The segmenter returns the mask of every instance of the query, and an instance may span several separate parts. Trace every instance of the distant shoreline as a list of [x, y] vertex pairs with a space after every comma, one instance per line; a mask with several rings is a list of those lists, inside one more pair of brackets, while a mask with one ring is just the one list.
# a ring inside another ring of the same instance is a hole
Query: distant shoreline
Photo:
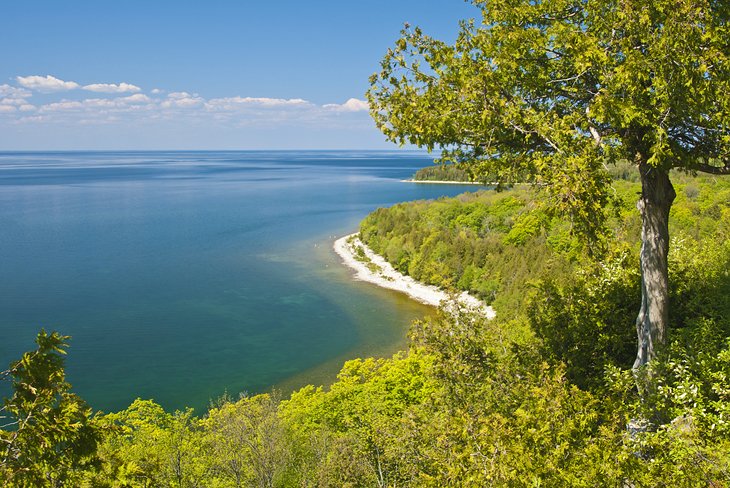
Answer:
[[[451, 296], [443, 290], [435, 286], [424, 284], [402, 274], [396, 270], [381, 256], [375, 253], [359, 239], [359, 234], [355, 233], [337, 239], [334, 243], [334, 249], [346, 265], [355, 271], [355, 279], [375, 284], [381, 287], [401, 292], [422, 303], [436, 307], [443, 305], [448, 309]], [[492, 318], [496, 315], [493, 309], [477, 298], [464, 292], [454, 297], [464, 307], [481, 312], [488, 318]]]
[[479, 182], [465, 182], [457, 181], [435, 180], [423, 180], [408, 179], [404, 180], [401, 180], [401, 182], [411, 183], [426, 184], [442, 184], [463, 185], [470, 185], [489, 186]]

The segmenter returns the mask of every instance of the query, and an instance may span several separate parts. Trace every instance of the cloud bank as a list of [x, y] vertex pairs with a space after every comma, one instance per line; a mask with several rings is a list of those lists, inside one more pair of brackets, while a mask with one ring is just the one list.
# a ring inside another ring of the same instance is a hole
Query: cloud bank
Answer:
[[0, 148], [87, 147], [94, 145], [117, 147], [121, 141], [129, 147], [163, 145], [167, 147], [236, 146], [246, 145], [253, 146], [339, 147], [356, 144], [348, 141], [369, 140], [368, 145], [377, 144], [381, 137], [368, 117], [368, 102], [352, 97], [340, 103], [318, 103], [302, 98], [279, 98], [237, 94], [209, 98], [193, 91], [175, 91], [157, 87], [149, 89], [126, 82], [85, 84], [48, 75], [16, 76], [15, 83], [0, 84]]
[[[66, 81], [51, 75], [16, 76], [17, 85], [0, 84], [0, 121], [22, 124], [42, 123], [87, 124], [94, 122], [137, 123], [143, 119], [148, 122], [156, 120], [207, 120], [213, 123], [233, 125], [278, 124], [293, 122], [325, 125], [335, 123], [346, 115], [369, 111], [367, 101], [351, 98], [342, 103], [328, 103], [320, 105], [302, 98], [280, 98], [245, 96], [239, 95], [207, 99], [199, 94], [185, 91], [166, 91], [156, 87], [145, 94], [140, 86], [125, 82], [81, 84], [75, 81]], [[58, 96], [56, 100], [34, 103], [34, 93], [42, 93], [46, 99]], [[83, 96], [84, 90], [106, 96], [89, 98]]]

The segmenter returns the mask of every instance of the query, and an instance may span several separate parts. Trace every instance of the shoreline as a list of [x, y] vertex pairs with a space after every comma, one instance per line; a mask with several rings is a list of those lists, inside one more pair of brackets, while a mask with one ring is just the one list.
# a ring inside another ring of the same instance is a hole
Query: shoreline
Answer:
[[[452, 297], [445, 291], [435, 286], [422, 283], [397, 271], [381, 256], [376, 254], [359, 239], [359, 233], [354, 233], [335, 240], [333, 248], [347, 266], [355, 271], [355, 279], [377, 285], [384, 288], [404, 293], [413, 299], [427, 305], [438, 307], [444, 305], [447, 311], [450, 307], [449, 302]], [[495, 316], [493, 308], [485, 304], [481, 300], [463, 291], [455, 297], [457, 302], [468, 309], [483, 313], [489, 320]]]
[[462, 185], [467, 185], [490, 186], [479, 182], [462, 182], [458, 181], [436, 180], [423, 180], [408, 179], [404, 180], [401, 180], [401, 182], [409, 183], [426, 184], [441, 184]]

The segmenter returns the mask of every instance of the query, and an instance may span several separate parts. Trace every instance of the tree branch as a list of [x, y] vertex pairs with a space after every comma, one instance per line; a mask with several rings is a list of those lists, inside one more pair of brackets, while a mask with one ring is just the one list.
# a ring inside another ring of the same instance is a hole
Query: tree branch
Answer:
[[693, 164], [691, 168], [692, 169], [706, 173], [716, 175], [730, 175], [730, 162], [726, 162], [724, 166], [713, 166], [708, 164], [698, 163]]
[[596, 127], [591, 124], [590, 123], [589, 128], [590, 133], [594, 140], [597, 146], [602, 146], [603, 142], [601, 134], [599, 132]]

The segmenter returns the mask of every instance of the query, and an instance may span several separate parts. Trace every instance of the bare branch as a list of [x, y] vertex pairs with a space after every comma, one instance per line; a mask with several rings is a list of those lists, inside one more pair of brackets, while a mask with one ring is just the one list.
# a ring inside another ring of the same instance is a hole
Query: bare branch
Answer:
[[602, 137], [600, 133], [598, 131], [593, 125], [589, 125], [589, 130], [596, 143], [597, 147], [602, 145]]
[[548, 80], [547, 83], [550, 84], [558, 84], [566, 82], [574, 81], [580, 78], [584, 75], [590, 70], [587, 69], [577, 74], [576, 75], [565, 78]]

